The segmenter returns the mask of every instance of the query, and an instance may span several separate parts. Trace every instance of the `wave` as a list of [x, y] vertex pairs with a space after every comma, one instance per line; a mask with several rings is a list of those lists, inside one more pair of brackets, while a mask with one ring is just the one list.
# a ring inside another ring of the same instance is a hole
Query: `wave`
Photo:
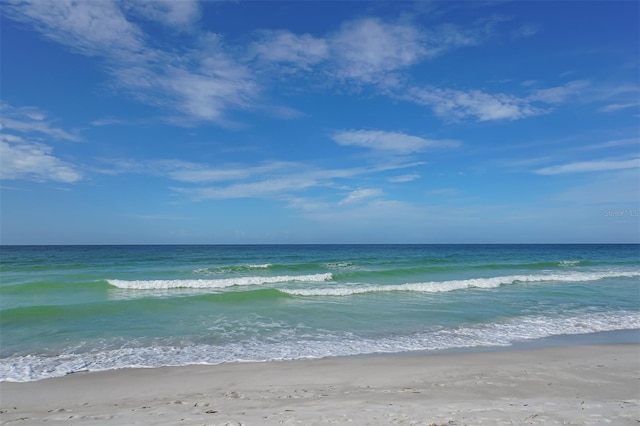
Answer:
[[354, 261], [343, 261], [312, 262], [300, 263], [274, 263], [226, 265], [222, 266], [197, 268], [192, 273], [209, 275], [242, 273], [253, 270], [260, 269], [274, 271], [302, 271], [337, 270], [348, 270], [358, 266]]
[[223, 274], [243, 272], [259, 269], [268, 269], [274, 266], [270, 263], [266, 263], [264, 264], [258, 264], [236, 265], [223, 266], [217, 267], [199, 268], [194, 270], [193, 273], [198, 274]]
[[250, 361], [259, 362], [300, 359], [307, 359], [380, 353], [398, 353], [414, 351], [429, 351], [462, 348], [508, 346], [518, 342], [562, 335], [575, 335], [611, 331], [640, 329], [640, 313], [627, 311], [591, 313], [579, 310], [561, 317], [539, 316], [526, 316], [501, 322], [445, 328], [432, 328], [418, 332], [374, 338], [345, 333], [316, 332], [300, 334], [291, 329], [283, 331], [278, 340], [251, 339], [224, 344], [163, 344], [159, 342], [149, 345], [121, 347], [117, 349], [100, 349], [72, 348], [59, 355], [16, 355], [0, 359], [0, 381], [17, 382], [26, 382], [61, 376], [83, 371], [100, 371], [127, 368], [151, 368], [200, 364], [215, 364]]
[[479, 270], [565, 270], [571, 267], [581, 268], [585, 267], [610, 266], [631, 266], [640, 265], [640, 260], [602, 261], [581, 259], [549, 260], [534, 262], [525, 262], [511, 261], [478, 263], [458, 260], [428, 259], [404, 260], [395, 259], [389, 260], [375, 260], [361, 259], [357, 260], [340, 260], [320, 262], [244, 264], [196, 268], [192, 272], [199, 275], [216, 275], [245, 273], [254, 270], [266, 270], [274, 272], [292, 272], [296, 273], [305, 272], [331, 271], [344, 278], [376, 275], [391, 276], [395, 275], [440, 272], [459, 272]]
[[498, 272], [504, 269], [508, 273], [515, 273], [561, 271], [565, 271], [572, 268], [579, 268], [597, 266], [598, 262], [582, 260], [561, 260], [530, 263], [519, 263], [515, 262], [505, 263], [459, 264], [454, 263], [444, 264], [418, 264], [410, 262], [404, 263], [390, 263], [388, 268], [380, 269], [379, 265], [369, 266], [353, 263], [343, 264], [342, 268], [334, 264], [323, 265], [330, 269], [334, 269], [334, 277], [336, 281], [357, 280], [363, 280], [383, 278], [403, 277], [442, 273], [472, 273], [476, 271], [488, 270]]
[[258, 285], [291, 282], [318, 282], [331, 280], [334, 276], [330, 273], [323, 273], [321, 274], [316, 274], [292, 276], [287, 275], [283, 276], [255, 276], [228, 278], [223, 279], [171, 280], [134, 280], [132, 281], [111, 279], [106, 281], [111, 285], [121, 289], [149, 290], [160, 289], [194, 288], [197, 289], [215, 289], [242, 286]]
[[519, 283], [552, 282], [576, 282], [593, 281], [608, 278], [640, 277], [640, 271], [619, 271], [617, 272], [576, 272], [561, 274], [521, 275], [516, 275], [496, 277], [436, 282], [409, 283], [397, 285], [363, 286], [346, 286], [327, 288], [303, 289], [278, 289], [285, 293], [298, 296], [347, 296], [359, 294], [379, 292], [397, 292], [402, 291], [425, 292], [429, 293], [446, 292], [471, 288], [482, 288], [486, 289], [499, 287], [505, 285]]

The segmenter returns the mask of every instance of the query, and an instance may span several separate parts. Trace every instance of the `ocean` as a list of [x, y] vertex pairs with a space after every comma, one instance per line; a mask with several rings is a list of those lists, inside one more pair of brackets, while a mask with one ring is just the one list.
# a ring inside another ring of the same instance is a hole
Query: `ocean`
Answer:
[[32, 381], [79, 372], [136, 367], [154, 367], [232, 362], [290, 360], [356, 355], [500, 347], [556, 336], [587, 335], [604, 331], [640, 329], [640, 245], [172, 245], [152, 246], [1, 246], [0, 251], [0, 381]]

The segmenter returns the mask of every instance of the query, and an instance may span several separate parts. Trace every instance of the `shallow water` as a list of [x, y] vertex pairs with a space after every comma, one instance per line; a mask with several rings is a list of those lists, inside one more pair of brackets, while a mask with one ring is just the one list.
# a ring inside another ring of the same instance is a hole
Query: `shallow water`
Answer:
[[0, 326], [0, 380], [28, 381], [88, 370], [246, 361], [260, 361], [380, 353], [503, 346], [550, 336], [579, 335], [614, 330], [640, 329], [640, 245], [276, 245], [272, 246], [5, 246], [1, 247]]

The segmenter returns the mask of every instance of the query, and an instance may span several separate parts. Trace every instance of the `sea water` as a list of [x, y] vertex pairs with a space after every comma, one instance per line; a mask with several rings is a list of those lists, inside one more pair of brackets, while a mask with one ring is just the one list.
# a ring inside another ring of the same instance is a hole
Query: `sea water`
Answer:
[[251, 361], [266, 361], [384, 353], [506, 346], [551, 336], [584, 335], [603, 331], [640, 329], [640, 245], [320, 245], [168, 246], [1, 246], [0, 251], [0, 381], [31, 381], [83, 371]]

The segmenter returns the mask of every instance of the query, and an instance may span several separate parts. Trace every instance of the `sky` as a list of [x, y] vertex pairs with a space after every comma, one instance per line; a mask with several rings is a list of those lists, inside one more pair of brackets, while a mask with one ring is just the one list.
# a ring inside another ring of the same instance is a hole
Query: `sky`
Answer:
[[202, 244], [325, 243], [640, 243], [640, 3], [636, 1], [462, 1], [458, 2], [272, 1], [3, 0], [0, 15], [0, 138], [0, 243], [5, 244]]

